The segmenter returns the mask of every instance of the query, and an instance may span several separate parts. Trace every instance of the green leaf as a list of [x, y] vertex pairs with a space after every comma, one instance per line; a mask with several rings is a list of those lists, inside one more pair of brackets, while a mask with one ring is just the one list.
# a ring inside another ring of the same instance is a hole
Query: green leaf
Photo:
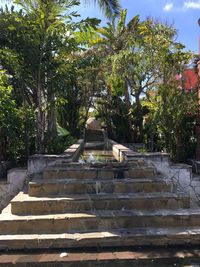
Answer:
[[58, 136], [66, 136], [70, 135], [69, 131], [68, 131], [57, 124], [57, 130]]

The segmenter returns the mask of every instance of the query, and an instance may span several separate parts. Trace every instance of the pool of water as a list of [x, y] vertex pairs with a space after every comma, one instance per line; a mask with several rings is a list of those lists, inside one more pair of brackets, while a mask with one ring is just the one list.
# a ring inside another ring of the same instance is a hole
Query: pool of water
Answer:
[[111, 150], [85, 150], [81, 156], [80, 155], [79, 162], [82, 163], [94, 163], [111, 162], [117, 162], [117, 161], [114, 157]]

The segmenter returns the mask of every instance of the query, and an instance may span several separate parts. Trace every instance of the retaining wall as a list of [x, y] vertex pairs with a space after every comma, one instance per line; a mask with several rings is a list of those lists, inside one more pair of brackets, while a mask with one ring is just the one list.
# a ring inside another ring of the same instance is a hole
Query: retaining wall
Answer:
[[77, 143], [72, 145], [68, 148], [65, 150], [63, 154], [55, 155], [48, 155], [36, 154], [29, 157], [28, 164], [28, 172], [29, 174], [36, 173], [40, 173], [48, 166], [63, 163], [68, 163], [74, 161], [76, 161], [79, 157], [83, 149], [84, 145], [84, 140], [80, 139]]
[[23, 168], [16, 168], [9, 170], [7, 176], [7, 181], [1, 181], [0, 184], [0, 211], [2, 210], [17, 193], [23, 189], [24, 183], [27, 176], [27, 169]]

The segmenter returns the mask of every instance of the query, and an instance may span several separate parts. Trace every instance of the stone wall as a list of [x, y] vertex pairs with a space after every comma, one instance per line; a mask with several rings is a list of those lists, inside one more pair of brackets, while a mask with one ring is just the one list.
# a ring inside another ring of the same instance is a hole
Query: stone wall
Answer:
[[27, 176], [27, 169], [23, 168], [16, 168], [8, 171], [7, 177], [7, 181], [1, 181], [0, 184], [0, 211], [6, 206], [7, 206], [9, 202], [17, 193], [23, 189], [24, 183]]
[[83, 140], [79, 140], [76, 145], [74, 144], [64, 151], [64, 153], [60, 155], [38, 155], [36, 154], [30, 157], [28, 161], [28, 169], [18, 168], [12, 169], [8, 171], [7, 176], [7, 180], [0, 181], [0, 211], [6, 206], [7, 206], [10, 201], [17, 193], [23, 189], [26, 179], [28, 179], [38, 175], [43, 171], [45, 167], [55, 164], [71, 162], [77, 160], [83, 148], [84, 142]]
[[165, 178], [170, 179], [175, 176], [175, 178], [178, 174], [179, 178], [181, 176], [183, 180], [191, 180], [192, 178], [192, 168], [190, 165], [184, 164], [173, 164], [171, 161], [168, 153], [159, 152], [151, 153], [141, 153], [134, 151], [129, 148], [114, 141], [109, 139], [108, 141], [110, 145], [112, 148], [113, 154], [116, 159], [121, 162], [124, 161], [130, 161], [135, 158], [143, 158], [150, 164], [154, 165], [158, 172], [162, 174]]
[[155, 153], [139, 153], [132, 150], [131, 149], [112, 140], [108, 139], [108, 144], [112, 150], [115, 158], [120, 162], [125, 161], [131, 161], [135, 158], [142, 158], [150, 165], [154, 166], [160, 174], [166, 181], [170, 181], [179, 187], [184, 191], [191, 196], [191, 197], [196, 203], [200, 203], [200, 176], [198, 179], [193, 177], [192, 166], [185, 164], [173, 164], [171, 161], [168, 153], [157, 152]]
[[48, 166], [61, 163], [69, 163], [73, 161], [76, 161], [82, 152], [84, 145], [84, 140], [80, 139], [77, 143], [72, 145], [63, 152], [65, 153], [58, 155], [48, 155], [36, 154], [29, 157], [28, 164], [28, 172], [29, 174], [36, 173], [40, 173]]

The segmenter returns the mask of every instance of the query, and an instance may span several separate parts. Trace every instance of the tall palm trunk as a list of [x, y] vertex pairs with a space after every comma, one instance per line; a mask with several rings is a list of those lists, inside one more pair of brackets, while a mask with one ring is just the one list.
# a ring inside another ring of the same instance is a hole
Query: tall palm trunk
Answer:
[[56, 114], [55, 98], [55, 94], [53, 90], [52, 82], [51, 81], [49, 88], [48, 86], [47, 97], [48, 106], [47, 113], [47, 137], [48, 137], [50, 142], [54, 140], [57, 136], [57, 131]]
[[135, 96], [136, 105], [137, 113], [137, 133], [136, 142], [142, 142], [143, 140], [143, 117], [142, 108], [140, 100], [140, 96], [141, 95], [137, 94]]
[[132, 142], [134, 138], [133, 129], [133, 124], [131, 111], [132, 107], [131, 106], [130, 96], [128, 84], [126, 81], [126, 85], [124, 95], [125, 102], [127, 111], [128, 111], [127, 120], [129, 131], [129, 135], [128, 139], [130, 139], [127, 141]]
[[45, 121], [43, 109], [42, 102], [42, 88], [41, 84], [40, 69], [39, 71], [38, 79], [37, 94], [37, 108], [36, 125], [36, 152], [39, 153], [44, 153], [44, 139]]
[[39, 55], [38, 70], [37, 79], [36, 98], [36, 105], [37, 109], [36, 122], [36, 152], [39, 153], [44, 153], [45, 151], [44, 141], [45, 129], [45, 114], [43, 108], [43, 98], [44, 98], [43, 94], [44, 90], [43, 91], [42, 74], [42, 70], [41, 72], [42, 66], [42, 60], [43, 56], [41, 48], [39, 46]]

